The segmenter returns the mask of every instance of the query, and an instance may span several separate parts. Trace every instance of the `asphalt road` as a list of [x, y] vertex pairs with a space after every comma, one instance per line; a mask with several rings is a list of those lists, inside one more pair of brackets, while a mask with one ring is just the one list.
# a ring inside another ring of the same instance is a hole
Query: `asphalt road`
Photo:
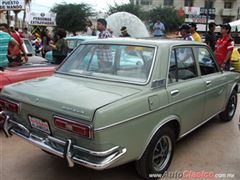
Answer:
[[[167, 178], [170, 179], [195, 179], [188, 176], [189, 175], [194, 176], [194, 173], [209, 173], [219, 178], [204, 178], [207, 179], [240, 180], [240, 132], [237, 125], [240, 113], [240, 102], [233, 121], [227, 123], [223, 123], [216, 117], [177, 143], [174, 158], [169, 170], [169, 176], [180, 173], [179, 177], [181, 177], [181, 173], [185, 173], [186, 178]], [[137, 176], [133, 162], [116, 168], [102, 171], [96, 171], [77, 165], [72, 168], [68, 168], [64, 160], [47, 154], [35, 147], [15, 136], [9, 139], [5, 138], [4, 133], [0, 131], [0, 180], [82, 180], [80, 179], [89, 180], [124, 180], [128, 179], [133, 180], [142, 179]]]

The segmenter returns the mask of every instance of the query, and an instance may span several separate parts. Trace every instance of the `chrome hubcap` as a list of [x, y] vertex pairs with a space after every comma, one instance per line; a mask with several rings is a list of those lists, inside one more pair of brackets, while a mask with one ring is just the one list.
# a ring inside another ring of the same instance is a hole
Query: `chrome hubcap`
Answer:
[[163, 170], [169, 161], [171, 155], [172, 147], [172, 143], [170, 137], [165, 135], [166, 136], [162, 136], [157, 143], [154, 149], [152, 163], [153, 161], [153, 167], [156, 171], [160, 171]]

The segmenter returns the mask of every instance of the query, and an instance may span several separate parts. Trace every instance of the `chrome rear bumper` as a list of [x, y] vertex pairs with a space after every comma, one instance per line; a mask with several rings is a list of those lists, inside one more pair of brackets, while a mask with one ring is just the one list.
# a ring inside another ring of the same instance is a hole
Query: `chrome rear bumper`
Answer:
[[5, 120], [5, 116], [3, 115], [3, 111], [0, 111], [0, 130], [2, 128]]
[[112, 148], [105, 151], [94, 151], [74, 145], [70, 139], [63, 141], [59, 139], [55, 138], [51, 136], [41, 137], [38, 135], [31, 133], [24, 125], [20, 124], [13, 120], [12, 121], [8, 115], [6, 118], [3, 127], [5, 133], [7, 137], [11, 137], [14, 134], [36, 146], [43, 150], [60, 157], [66, 159], [69, 167], [73, 167], [75, 163], [79, 164], [92, 169], [101, 170], [105, 169], [113, 164], [121, 157], [126, 153], [127, 149], [116, 146]]

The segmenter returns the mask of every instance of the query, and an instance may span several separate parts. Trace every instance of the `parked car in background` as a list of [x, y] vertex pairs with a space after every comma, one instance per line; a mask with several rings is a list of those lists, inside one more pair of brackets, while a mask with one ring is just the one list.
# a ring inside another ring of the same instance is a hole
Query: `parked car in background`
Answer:
[[[97, 36], [86, 36], [80, 35], [82, 36], [77, 36], [67, 37], [65, 38], [67, 42], [69, 50], [69, 53], [75, 48], [82, 42], [88, 40], [92, 40], [97, 39]], [[46, 53], [45, 57], [50, 64], [53, 60], [52, 55], [52, 51], [50, 51]]]
[[174, 155], [175, 142], [191, 132], [218, 114], [222, 121], [231, 121], [236, 111], [239, 74], [234, 72], [223, 72], [215, 61], [210, 49], [204, 44], [191, 41], [167, 40], [121, 39], [112, 39], [86, 41], [81, 44], [56, 71], [53, 76], [26, 81], [5, 87], [2, 91], [0, 98], [0, 105], [6, 118], [4, 125], [4, 130], [7, 136], [16, 135], [43, 150], [60, 157], [65, 158], [71, 168], [75, 163], [98, 170], [115, 167], [135, 160], [137, 172], [144, 178], [149, 178], [154, 174], [162, 175], [168, 168]]
[[26, 64], [21, 66], [13, 67], [2, 68], [0, 72], [0, 80], [1, 78], [0, 85], [0, 92], [4, 86], [21, 81], [22, 81], [39, 77], [48, 76], [52, 75], [54, 72], [56, 68], [56, 66], [55, 65], [43, 64], [34, 64], [30, 65]]
[[42, 56], [36, 56], [36, 53], [33, 46], [32, 45], [31, 41], [29, 39], [25, 38], [22, 39], [23, 43], [23, 46], [28, 57], [28, 62], [26, 63], [31, 64], [46, 64], [47, 62], [47, 60], [46, 59], [41, 57]]
[[[0, 93], [4, 86], [14, 83], [26, 80], [33, 79], [33, 78], [49, 76], [53, 74], [56, 68], [56, 66], [52, 65], [37, 64], [34, 64], [30, 65], [25, 65], [14, 67], [1, 68], [0, 73]], [[2, 110], [0, 106], [0, 128], [1, 128], [3, 124], [4, 118], [1, 114], [1, 112]]]

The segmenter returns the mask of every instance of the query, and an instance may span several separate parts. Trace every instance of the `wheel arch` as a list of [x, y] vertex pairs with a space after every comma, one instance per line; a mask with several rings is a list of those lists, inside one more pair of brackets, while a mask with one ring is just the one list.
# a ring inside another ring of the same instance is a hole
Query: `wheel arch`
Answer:
[[239, 88], [239, 84], [238, 83], [234, 84], [233, 88], [234, 87], [232, 91], [235, 90], [236, 90], [237, 93], [239, 93], [240, 89]]
[[[227, 97], [226, 102], [225, 104], [227, 104], [228, 101], [233, 91], [234, 91], [235, 89], [238, 94], [240, 92], [240, 88], [238, 83], [234, 83], [232, 87], [231, 88], [231, 89], [228, 93]], [[226, 106], [227, 105], [225, 105], [225, 106]]]
[[152, 131], [148, 137], [147, 141], [144, 142], [146, 142], [142, 152], [141, 153], [138, 159], [140, 159], [146, 150], [149, 144], [154, 136], [161, 128], [165, 127], [169, 127], [174, 129], [175, 137], [176, 142], [179, 139], [181, 127], [181, 123], [180, 119], [176, 116], [172, 116], [170, 117], [169, 117], [161, 121], [159, 121], [159, 123], [154, 127]]

